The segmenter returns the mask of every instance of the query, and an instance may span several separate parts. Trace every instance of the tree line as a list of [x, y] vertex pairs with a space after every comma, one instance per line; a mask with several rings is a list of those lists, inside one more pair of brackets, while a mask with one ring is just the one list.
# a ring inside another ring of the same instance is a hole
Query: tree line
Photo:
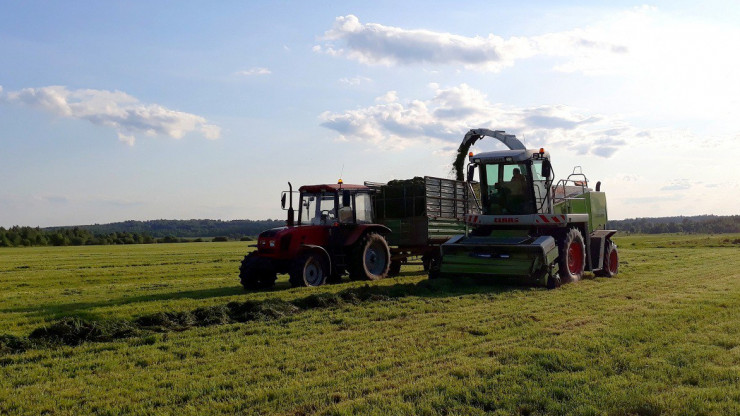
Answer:
[[[147, 234], [155, 238], [163, 238], [169, 236], [174, 236], [182, 238], [214, 237], [225, 236], [231, 239], [239, 239], [245, 236], [255, 236], [265, 230], [285, 225], [285, 220], [232, 220], [228, 221], [203, 219], [179, 220], [161, 220], [137, 221], [128, 221], [105, 224], [82, 225], [77, 227], [90, 231], [94, 234], [107, 234], [123, 232], [142, 234]], [[69, 227], [50, 227], [43, 230], [53, 230]]]
[[740, 233], [740, 215], [728, 216], [723, 216], [705, 215], [707, 216], [680, 217], [638, 218], [612, 221], [608, 221], [607, 228], [629, 233], [655, 234], [670, 233], [711, 234], [736, 233]]
[[[0, 226], [0, 247], [43, 246], [64, 246], [169, 243], [208, 241], [250, 240], [264, 230], [284, 225], [284, 220], [235, 220], [231, 221], [209, 220], [172, 220], [128, 221], [110, 224], [67, 227], [51, 227], [47, 228], [16, 226], [6, 229]], [[607, 227], [621, 232], [650, 234], [667, 233], [702, 233], [707, 234], [740, 233], [740, 215], [730, 216], [710, 216], [642, 218], [609, 221]]]
[[157, 242], [152, 236], [145, 234], [122, 232], [116, 232], [108, 234], [95, 234], [85, 229], [77, 227], [46, 230], [39, 228], [14, 226], [8, 229], [0, 228], [0, 247], [41, 246], [68, 246], [91, 245], [132, 244], [149, 244]]
[[67, 227], [52, 227], [46, 228], [22, 226], [14, 226], [7, 229], [0, 227], [0, 247], [49, 246], [112, 245], [128, 244], [178, 243], [212, 241], [218, 242], [233, 240], [250, 241], [263, 230], [284, 225], [284, 221], [273, 220], [257, 221], [171, 220], [157, 220], [153, 221], [129, 221], [111, 224]]

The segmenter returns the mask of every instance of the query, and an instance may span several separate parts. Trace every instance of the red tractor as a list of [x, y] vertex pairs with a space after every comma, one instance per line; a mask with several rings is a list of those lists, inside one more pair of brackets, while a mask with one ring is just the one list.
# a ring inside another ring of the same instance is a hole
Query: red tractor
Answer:
[[291, 286], [318, 286], [328, 282], [338, 282], [346, 271], [353, 280], [377, 280], [387, 277], [390, 263], [390, 251], [385, 235], [391, 232], [389, 228], [375, 223], [371, 195], [375, 190], [361, 185], [344, 185], [341, 180], [336, 184], [309, 185], [299, 188], [300, 195], [297, 224], [294, 219], [292, 184], [288, 184], [290, 190], [282, 193], [282, 206], [285, 210], [286, 194], [290, 201], [286, 226], [265, 231], [259, 235], [257, 249], [245, 256], [240, 268], [240, 280], [245, 289], [261, 289], [273, 287], [278, 274], [289, 273]]

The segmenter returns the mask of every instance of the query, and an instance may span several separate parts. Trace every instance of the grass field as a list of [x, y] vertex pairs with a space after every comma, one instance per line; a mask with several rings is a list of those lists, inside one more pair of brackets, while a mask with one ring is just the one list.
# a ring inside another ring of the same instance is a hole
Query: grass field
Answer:
[[[710, 236], [659, 235], [619, 237], [622, 266], [618, 277], [589, 279], [554, 290], [444, 280], [428, 281], [418, 265], [405, 268], [399, 277], [377, 282], [349, 282], [317, 288], [290, 289], [284, 276], [273, 291], [245, 293], [238, 284], [237, 269], [248, 243], [209, 243], [0, 249], [0, 336], [0, 410], [0, 414], [355, 414], [442, 415], [446, 414], [707, 415], [740, 415], [740, 235]], [[33, 343], [14, 349], [9, 340], [24, 340], [44, 327], [53, 327], [69, 317], [99, 329], [117, 321], [130, 330], [120, 336], [72, 345]], [[175, 325], [141, 325], [150, 318], [164, 316], [162, 312], [195, 320]], [[234, 311], [249, 304], [249, 315], [235, 323]], [[222, 313], [201, 320], [198, 310]]]

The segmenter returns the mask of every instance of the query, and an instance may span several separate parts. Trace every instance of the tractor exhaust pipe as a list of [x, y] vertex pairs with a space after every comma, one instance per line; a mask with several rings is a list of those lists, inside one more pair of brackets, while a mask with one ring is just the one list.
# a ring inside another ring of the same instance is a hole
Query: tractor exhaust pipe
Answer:
[[289, 181], [288, 183], [289, 187], [289, 202], [288, 215], [286, 224], [289, 228], [290, 227], [294, 226], [294, 211], [292, 203], [292, 185]]

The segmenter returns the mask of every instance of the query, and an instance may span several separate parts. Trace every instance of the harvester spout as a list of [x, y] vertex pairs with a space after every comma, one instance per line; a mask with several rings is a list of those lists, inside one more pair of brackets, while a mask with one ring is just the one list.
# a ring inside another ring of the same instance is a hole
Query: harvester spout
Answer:
[[462, 181], [464, 177], [464, 162], [470, 148], [475, 142], [486, 136], [494, 138], [500, 141], [510, 149], [513, 150], [526, 150], [526, 148], [522, 142], [517, 139], [515, 135], [511, 134], [506, 134], [505, 131], [484, 129], [471, 129], [464, 137], [458, 149], [457, 155], [453, 165], [456, 175], [457, 180]]
[[491, 137], [497, 139], [506, 145], [510, 150], [527, 150], [523, 143], [518, 140], [514, 134], [506, 134], [505, 131], [501, 131], [497, 130], [495, 131], [487, 129], [471, 129], [465, 136], [461, 145], [466, 145], [468, 148], [474, 144], [477, 140], [481, 139], [485, 136]]

